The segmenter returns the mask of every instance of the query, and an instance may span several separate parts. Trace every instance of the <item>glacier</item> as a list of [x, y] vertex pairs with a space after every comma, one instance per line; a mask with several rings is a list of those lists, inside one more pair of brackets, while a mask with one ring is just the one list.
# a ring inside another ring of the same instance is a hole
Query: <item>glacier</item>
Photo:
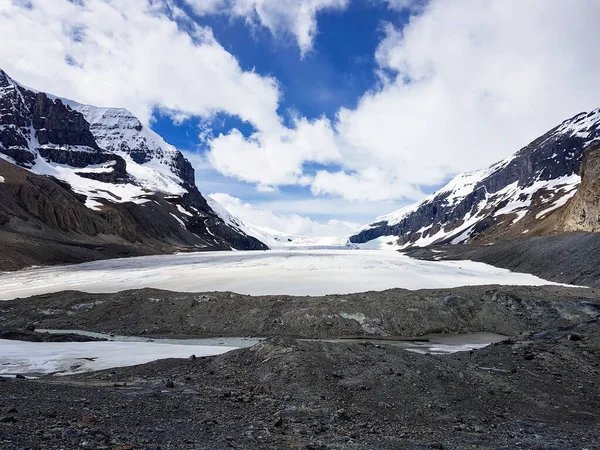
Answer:
[[386, 250], [344, 249], [280, 249], [257, 252], [199, 252], [98, 261], [74, 265], [32, 268], [17, 272], [0, 274], [0, 301], [66, 290], [77, 290], [94, 293], [111, 292], [149, 287], [184, 292], [230, 291], [241, 294], [258, 295], [314, 295], [343, 294], [399, 288], [409, 289], [444, 288], [472, 285], [542, 285], [555, 284], [529, 274], [515, 273], [478, 262], [466, 261], [427, 261], [414, 259], [394, 250], [393, 245]]

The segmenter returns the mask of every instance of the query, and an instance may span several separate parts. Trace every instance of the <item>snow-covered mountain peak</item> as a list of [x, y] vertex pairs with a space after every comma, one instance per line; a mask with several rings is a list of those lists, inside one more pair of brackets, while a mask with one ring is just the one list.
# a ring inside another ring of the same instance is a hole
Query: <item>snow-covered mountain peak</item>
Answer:
[[0, 70], [0, 88], [11, 86], [13, 83], [12, 79], [1, 69]]
[[137, 184], [151, 191], [160, 192], [171, 195], [182, 195], [185, 190], [185, 185], [194, 186], [194, 174], [193, 169], [176, 148], [164, 141], [160, 136], [144, 125], [128, 110], [121, 108], [96, 107], [67, 101], [74, 110], [80, 112], [90, 125], [90, 130], [100, 147], [125, 159], [128, 166], [128, 171]]
[[[130, 239], [139, 239], [139, 230], [144, 229], [153, 239], [155, 234], [174, 237], [177, 242], [193, 242], [203, 248], [266, 248], [263, 244], [239, 231], [229, 227], [208, 205], [196, 187], [193, 167], [176, 148], [170, 145], [126, 109], [86, 105], [21, 86], [2, 71], [0, 77], [0, 158], [25, 168], [38, 175], [50, 176], [62, 183], [91, 210], [104, 214], [116, 221], [117, 229]], [[137, 210], [132, 205], [148, 206]], [[108, 210], [118, 210], [114, 214]]]
[[556, 133], [584, 139], [588, 139], [593, 136], [600, 126], [600, 108], [598, 108], [588, 113], [583, 112], [570, 119], [563, 122], [556, 131]]
[[514, 154], [487, 168], [457, 175], [441, 189], [418, 202], [377, 218], [349, 239], [354, 243], [361, 243], [384, 236], [397, 236], [402, 246], [422, 246], [438, 243], [463, 243], [476, 238], [490, 239], [504, 235], [509, 236], [541, 232], [542, 222], [549, 214], [563, 206], [575, 194], [580, 182], [579, 171], [584, 151], [591, 143], [600, 139], [600, 108], [588, 113], [581, 113], [567, 120]]

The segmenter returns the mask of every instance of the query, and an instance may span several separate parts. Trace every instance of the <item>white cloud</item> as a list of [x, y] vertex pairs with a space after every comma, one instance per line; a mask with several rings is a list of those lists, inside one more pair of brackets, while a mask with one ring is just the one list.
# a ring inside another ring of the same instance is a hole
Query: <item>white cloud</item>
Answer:
[[[328, 133], [326, 155], [322, 160], [336, 163], [335, 169], [319, 171], [314, 177], [302, 165], [315, 160], [315, 154], [292, 145], [282, 146], [278, 140], [283, 135], [289, 142], [310, 142], [311, 127], [323, 126], [324, 118], [318, 123], [299, 122], [304, 126], [285, 130], [274, 137], [264, 133], [247, 140], [238, 135], [231, 145], [220, 147], [219, 137], [212, 146], [211, 161], [218, 161], [220, 152], [229, 159], [251, 155], [252, 166], [215, 164], [219, 171], [258, 184], [310, 184], [314, 195], [331, 194], [354, 200], [409, 198], [421, 198], [421, 187], [440, 184], [456, 173], [488, 165], [512, 153], [565, 119], [581, 111], [594, 109], [600, 105], [600, 84], [596, 81], [600, 69], [595, 32], [600, 16], [600, 2], [566, 2], [562, 0], [453, 0], [433, 0], [413, 15], [402, 31], [387, 25], [385, 37], [375, 53], [381, 76], [381, 86], [364, 94], [355, 109], [340, 109], [334, 123], [327, 123]], [[278, 153], [277, 168], [269, 167]], [[393, 2], [398, 8], [406, 2]]]
[[399, 11], [421, 7], [425, 4], [427, 0], [381, 0], [387, 4], [388, 8]]
[[323, 170], [319, 171], [311, 183], [311, 190], [314, 195], [331, 194], [339, 196], [352, 201], [379, 201], [396, 198], [400, 196], [414, 199], [424, 196], [421, 190], [412, 185], [408, 185], [385, 169], [370, 166], [350, 174], [343, 171], [330, 172]]
[[314, 162], [324, 164], [340, 161], [341, 157], [334, 141], [335, 135], [328, 120], [324, 118], [311, 121], [302, 118], [295, 121], [293, 129], [281, 127], [278, 133], [258, 132], [247, 139], [236, 129], [225, 135], [221, 135], [211, 141], [208, 159], [215, 169], [223, 174], [258, 184], [262, 190], [277, 185], [309, 185], [313, 179], [303, 173], [303, 163]]
[[293, 36], [297, 43], [303, 56], [312, 49], [314, 39], [317, 33], [317, 15], [321, 10], [344, 9], [350, 0], [185, 0], [194, 10], [198, 15], [221, 13], [245, 19], [251, 25], [261, 25], [269, 29], [271, 33], [275, 35], [288, 34]]
[[333, 219], [323, 223], [317, 222], [308, 217], [304, 217], [297, 214], [278, 214], [267, 208], [258, 208], [237, 198], [225, 193], [214, 193], [209, 195], [224, 207], [232, 214], [249, 224], [272, 229], [288, 234], [306, 236], [348, 236], [352, 234], [359, 228], [358, 224]]
[[[389, 25], [375, 56], [382, 83], [363, 95], [355, 109], [341, 109], [333, 120], [298, 118], [287, 128], [278, 114], [281, 93], [275, 79], [242, 69], [235, 58], [216, 41], [210, 29], [196, 26], [183, 12], [171, 6], [171, 19], [164, 11], [170, 0], [143, 2], [136, 0], [103, 1], [30, 0], [31, 8], [0, 0], [0, 27], [4, 39], [0, 48], [0, 66], [24, 84], [87, 103], [126, 107], [147, 122], [154, 106], [180, 120], [191, 115], [209, 117], [218, 112], [236, 116], [252, 124], [256, 131], [249, 139], [236, 130], [213, 138], [205, 132], [210, 149], [204, 162], [225, 175], [255, 184], [263, 194], [284, 185], [310, 186], [314, 195], [331, 195], [357, 202], [420, 197], [422, 187], [438, 184], [457, 172], [483, 167], [509, 154], [569, 116], [600, 106], [600, 84], [596, 81], [600, 69], [595, 32], [600, 19], [600, 3], [595, 1], [568, 2], [563, 0], [433, 0], [414, 11], [409, 23], [401, 31]], [[293, 34], [303, 52], [312, 48], [319, 11], [346, 6], [347, 0], [195, 0], [198, 14], [228, 14], [265, 27], [275, 33]], [[421, 5], [422, 1], [386, 0], [389, 7], [399, 9]], [[310, 163], [333, 167], [315, 172]]]
[[[210, 29], [198, 27], [188, 20], [186, 24], [190, 31], [186, 32], [165, 14], [166, 3], [134, 0], [72, 2], [68, 0], [32, 0], [30, 9], [5, 0], [0, 2], [0, 27], [3, 37], [0, 53], [0, 66], [16, 79], [41, 90], [93, 104], [126, 107], [147, 123], [154, 105], [172, 111], [174, 116], [196, 115], [208, 117], [219, 111], [237, 116], [263, 130], [279, 130], [280, 120], [276, 113], [280, 93], [275, 79], [241, 69], [236, 59], [215, 40]], [[187, 20], [181, 11], [173, 9], [171, 13], [181, 21]]]
[[348, 200], [338, 197], [328, 196], [326, 197], [287, 198], [267, 199], [252, 202], [254, 207], [260, 209], [268, 209], [279, 215], [284, 215], [297, 214], [318, 219], [330, 217], [335, 217], [341, 220], [353, 223], [359, 223], [363, 224], [368, 222], [374, 218], [405, 206], [408, 203], [395, 201], [376, 201], [368, 200], [364, 201]]

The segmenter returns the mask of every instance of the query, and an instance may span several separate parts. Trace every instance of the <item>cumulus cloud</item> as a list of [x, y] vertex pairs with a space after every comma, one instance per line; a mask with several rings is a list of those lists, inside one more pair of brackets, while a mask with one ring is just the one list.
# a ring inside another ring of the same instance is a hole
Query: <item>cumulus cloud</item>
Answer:
[[219, 13], [241, 18], [253, 25], [263, 26], [269, 29], [271, 33], [275, 35], [288, 34], [294, 37], [300, 49], [302, 57], [312, 49], [314, 39], [317, 33], [317, 15], [321, 10], [344, 9], [350, 0], [185, 0], [194, 10], [198, 14], [202, 15]]
[[348, 236], [354, 233], [358, 228], [358, 224], [333, 219], [323, 223], [317, 222], [307, 217], [301, 216], [297, 214], [278, 214], [267, 208], [258, 208], [237, 198], [225, 193], [214, 193], [209, 195], [224, 207], [232, 214], [248, 224], [274, 229], [281, 232], [294, 235], [311, 236]]
[[[600, 59], [593, 57], [597, 52], [595, 31], [600, 20], [600, 3], [557, 0], [433, 0], [429, 1], [384, 0], [390, 9], [412, 8], [410, 22], [400, 29], [388, 24], [374, 57], [381, 82], [363, 95], [354, 109], [341, 109], [334, 117], [309, 120], [298, 116], [288, 127], [279, 115], [281, 92], [276, 79], [241, 69], [239, 62], [218, 43], [209, 28], [198, 26], [168, 0], [73, 1], [65, 0], [0, 1], [0, 27], [4, 36], [0, 51], [0, 66], [25, 84], [87, 103], [126, 107], [147, 122], [155, 106], [179, 120], [192, 116], [211, 117], [217, 113], [231, 114], [252, 125], [255, 132], [249, 137], [236, 130], [214, 137], [208, 132], [206, 162], [222, 174], [255, 184], [263, 193], [285, 185], [309, 186], [315, 196], [331, 195], [354, 201], [419, 199], [425, 187], [439, 184], [458, 172], [482, 167], [505, 157], [571, 115], [600, 106]], [[347, 6], [348, 0], [188, 0], [198, 14], [227, 14], [267, 28], [276, 34], [290, 33], [304, 52], [312, 48], [319, 11]]]
[[341, 157], [334, 141], [335, 137], [330, 122], [325, 118], [312, 121], [302, 118], [295, 121], [293, 129], [281, 127], [278, 133], [258, 132], [246, 139], [236, 128], [226, 135], [221, 135], [210, 142], [211, 150], [208, 155], [208, 159], [216, 170], [225, 175], [236, 177], [245, 181], [256, 183], [263, 189], [277, 185], [309, 185], [313, 179], [303, 173], [303, 166], [307, 161], [325, 164], [340, 161]]
[[400, 11], [408, 9], [418, 8], [424, 6], [427, 0], [382, 0], [390, 9]]
[[[341, 109], [331, 124], [327, 119], [288, 129], [274, 137], [262, 133], [247, 139], [233, 132], [235, 139], [226, 144], [227, 137], [219, 137], [213, 143], [210, 158], [215, 163], [221, 153], [233, 159], [237, 149], [239, 155], [252, 154], [255, 171], [237, 164], [214, 166], [225, 173], [259, 184], [310, 183], [313, 194], [332, 194], [355, 200], [404, 198], [419, 199], [422, 186], [435, 186], [457, 173], [488, 165], [514, 152], [561, 121], [581, 111], [594, 109], [600, 104], [600, 86], [597, 82], [600, 60], [591, 56], [597, 53], [595, 31], [600, 15], [600, 2], [567, 2], [560, 0], [533, 0], [526, 2], [514, 0], [433, 0], [414, 11], [409, 23], [400, 30], [388, 24], [375, 56], [382, 85], [364, 94], [355, 109]], [[272, 169], [264, 170], [272, 161], [282, 135], [290, 142], [308, 142], [313, 126], [325, 126], [329, 131], [325, 161], [335, 162], [335, 169], [323, 170], [312, 176], [302, 169], [304, 163], [314, 161], [315, 155], [292, 146], [285, 147], [285, 176], [276, 177]], [[389, 6], [406, 7], [408, 2], [394, 1]]]
[[39, 89], [87, 103], [128, 108], [145, 122], [149, 121], [153, 106], [172, 112], [174, 117], [199, 116], [208, 118], [219, 112], [235, 115], [261, 129], [278, 131], [281, 119], [276, 115], [280, 94], [277, 83], [273, 78], [242, 70], [236, 59], [216, 41], [210, 29], [201, 27], [188, 20], [183, 12], [163, 1], [120, 0], [116, 2], [100, 0], [77, 2], [66, 0], [30, 0], [26, 6], [8, 1], [0, 1], [0, 27], [3, 37], [0, 53], [0, 66], [16, 79]]

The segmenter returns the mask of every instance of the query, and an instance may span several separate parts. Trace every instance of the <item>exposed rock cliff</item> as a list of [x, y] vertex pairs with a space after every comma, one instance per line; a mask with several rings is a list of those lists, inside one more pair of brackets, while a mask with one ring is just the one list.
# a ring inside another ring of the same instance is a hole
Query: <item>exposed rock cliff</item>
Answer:
[[588, 147], [584, 155], [581, 170], [581, 183], [575, 195], [569, 202], [561, 213], [559, 221], [562, 231], [577, 231], [600, 232], [600, 141]]
[[[0, 231], [69, 242], [75, 237], [102, 247], [106, 242], [149, 247], [141, 253], [171, 252], [180, 249], [214, 250], [245, 249], [267, 249], [262, 242], [231, 226], [210, 207], [195, 185], [194, 169], [179, 151], [146, 127], [127, 110], [116, 108], [98, 108], [59, 98], [21, 86], [0, 69], [0, 216]], [[24, 172], [13, 165], [19, 166], [30, 172]]]

